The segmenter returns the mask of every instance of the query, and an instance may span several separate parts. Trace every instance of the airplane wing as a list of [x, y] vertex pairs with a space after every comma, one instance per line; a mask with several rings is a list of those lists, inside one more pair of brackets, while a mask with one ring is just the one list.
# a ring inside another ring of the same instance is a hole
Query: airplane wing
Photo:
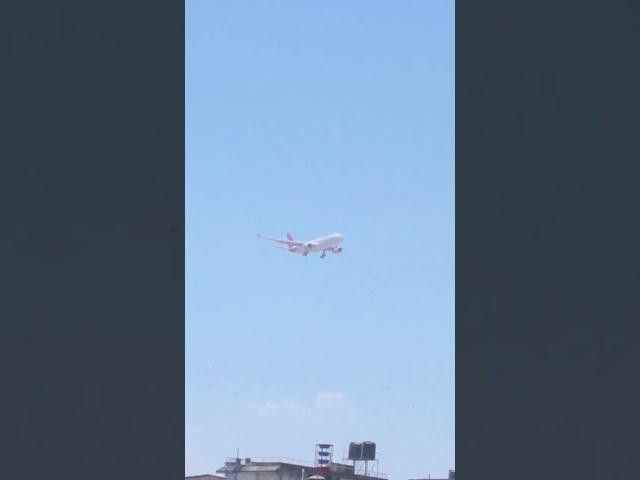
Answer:
[[305, 245], [304, 242], [290, 240], [273, 238], [257, 234], [257, 237], [281, 243], [290, 246], [295, 246], [302, 247]]

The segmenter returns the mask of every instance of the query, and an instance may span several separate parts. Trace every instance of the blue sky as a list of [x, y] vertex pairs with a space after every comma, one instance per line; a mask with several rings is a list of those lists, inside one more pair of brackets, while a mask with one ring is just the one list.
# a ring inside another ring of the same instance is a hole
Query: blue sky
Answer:
[[[278, 456], [312, 460], [315, 442], [333, 443], [339, 458], [351, 441], [374, 440], [378, 445], [381, 469], [393, 480], [443, 475], [455, 465], [454, 312], [454, 2], [444, 0], [315, 2], [188, 0], [186, 10], [186, 474], [211, 473], [240, 448], [240, 456]], [[282, 236], [289, 231], [302, 240], [338, 231], [346, 236], [344, 254], [300, 257], [273, 248], [254, 234]]]

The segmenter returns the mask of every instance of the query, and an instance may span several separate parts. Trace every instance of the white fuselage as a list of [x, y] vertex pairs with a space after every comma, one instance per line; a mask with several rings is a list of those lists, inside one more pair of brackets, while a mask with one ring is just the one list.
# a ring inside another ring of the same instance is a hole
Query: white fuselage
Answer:
[[300, 247], [291, 247], [292, 252], [304, 254], [305, 252], [310, 253], [330, 251], [336, 250], [345, 237], [341, 234], [336, 233], [330, 235], [309, 241], [304, 243], [304, 246]]
[[305, 256], [311, 253], [321, 252], [321, 258], [325, 258], [327, 251], [336, 254], [341, 253], [344, 249], [339, 245], [344, 241], [344, 237], [341, 233], [336, 233], [308, 241], [296, 241], [289, 232], [286, 239], [270, 237], [257, 234], [259, 238], [277, 242], [282, 246], [275, 247], [287, 250], [291, 253], [299, 254]]

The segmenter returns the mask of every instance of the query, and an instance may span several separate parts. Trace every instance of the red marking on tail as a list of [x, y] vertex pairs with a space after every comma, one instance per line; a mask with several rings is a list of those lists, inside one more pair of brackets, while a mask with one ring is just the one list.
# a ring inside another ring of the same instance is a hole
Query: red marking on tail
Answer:
[[[287, 239], [293, 242], [294, 238], [292, 234], [288, 232], [286, 235]], [[294, 246], [290, 245], [289, 244], [288, 248], [290, 251], [294, 249]]]

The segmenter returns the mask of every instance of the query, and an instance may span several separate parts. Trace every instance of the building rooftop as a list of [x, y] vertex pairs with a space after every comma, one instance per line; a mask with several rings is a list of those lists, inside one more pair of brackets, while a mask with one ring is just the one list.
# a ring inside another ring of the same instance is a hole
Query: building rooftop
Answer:
[[[270, 459], [248, 459], [228, 459], [223, 467], [217, 470], [216, 473], [232, 474], [246, 472], [275, 472], [283, 470], [307, 470], [313, 476], [314, 466], [313, 462], [302, 461], [298, 460], [284, 458]], [[372, 472], [366, 476], [354, 471], [353, 465], [332, 462], [329, 467], [331, 473], [339, 476], [340, 478], [350, 480], [369, 480], [373, 479], [386, 480], [386, 475]]]
[[412, 480], [455, 480], [455, 470], [450, 470], [447, 478], [441, 478], [443, 479], [435, 478], [431, 478], [431, 476], [427, 477], [429, 478], [415, 479], [409, 479]]

